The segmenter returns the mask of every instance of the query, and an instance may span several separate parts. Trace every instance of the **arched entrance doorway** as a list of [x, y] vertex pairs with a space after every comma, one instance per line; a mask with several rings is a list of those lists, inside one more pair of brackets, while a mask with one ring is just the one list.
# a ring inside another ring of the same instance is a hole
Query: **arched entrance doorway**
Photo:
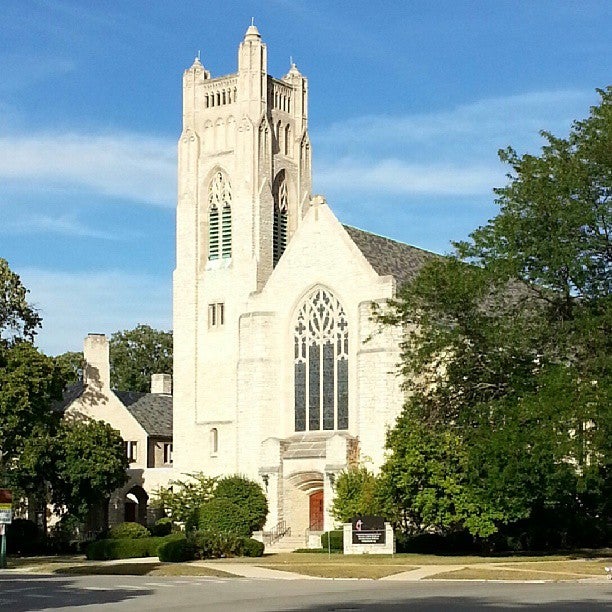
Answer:
[[310, 531], [323, 531], [324, 521], [324, 501], [323, 490], [313, 492], [309, 496], [309, 527]]
[[293, 533], [303, 534], [305, 530], [316, 531], [322, 531], [325, 523], [324, 498], [323, 486], [324, 482], [323, 472], [314, 471], [306, 471], [294, 472], [287, 477], [286, 485], [283, 489], [284, 501], [283, 499], [284, 517]]
[[138, 485], [134, 485], [126, 494], [124, 502], [124, 522], [136, 522], [146, 526], [147, 520], [147, 508], [148, 496], [144, 489]]

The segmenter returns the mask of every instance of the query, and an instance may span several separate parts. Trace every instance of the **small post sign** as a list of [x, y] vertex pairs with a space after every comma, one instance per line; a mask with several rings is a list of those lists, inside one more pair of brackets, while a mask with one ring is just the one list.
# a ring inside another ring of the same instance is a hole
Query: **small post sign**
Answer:
[[0, 568], [6, 568], [6, 543], [5, 524], [10, 524], [12, 521], [12, 491], [8, 489], [0, 489], [0, 527], [2, 528], [0, 546]]
[[12, 491], [8, 489], [0, 489], [0, 524], [10, 524], [12, 521]]
[[386, 531], [384, 518], [377, 516], [362, 516], [353, 518], [351, 522], [352, 530], [352, 544], [386, 544]]

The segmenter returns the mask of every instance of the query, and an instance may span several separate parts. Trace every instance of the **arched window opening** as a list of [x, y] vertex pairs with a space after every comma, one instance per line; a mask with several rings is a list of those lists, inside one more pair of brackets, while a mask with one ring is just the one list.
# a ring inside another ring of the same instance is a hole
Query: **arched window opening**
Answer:
[[213, 203], [209, 210], [209, 253], [208, 260], [215, 260], [219, 258], [219, 214], [217, 206]]
[[278, 121], [276, 127], [276, 137], [277, 145], [276, 149], [279, 153], [283, 151], [282, 140], [283, 133], [282, 126], [280, 121]]
[[218, 432], [217, 428], [212, 428], [210, 431], [210, 452], [211, 456], [216, 456], [218, 453]]
[[319, 288], [312, 292], [299, 309], [294, 330], [294, 391], [295, 431], [342, 430], [348, 429], [348, 324], [345, 311], [335, 296], [323, 288]]
[[225, 259], [231, 258], [232, 247], [231, 242], [232, 237], [231, 222], [231, 186], [229, 181], [223, 172], [217, 171], [210, 182], [209, 189], [209, 260], [215, 260], [221, 257]]
[[276, 266], [286, 247], [287, 241], [288, 194], [284, 170], [277, 175], [273, 189], [274, 205], [273, 232], [273, 266]]
[[231, 244], [232, 238], [231, 215], [231, 208], [229, 204], [225, 204], [222, 211], [222, 258], [226, 259], [231, 257]]
[[291, 128], [289, 124], [285, 127], [284, 150], [284, 154], [287, 155], [292, 155], [293, 151], [292, 149], [291, 134]]

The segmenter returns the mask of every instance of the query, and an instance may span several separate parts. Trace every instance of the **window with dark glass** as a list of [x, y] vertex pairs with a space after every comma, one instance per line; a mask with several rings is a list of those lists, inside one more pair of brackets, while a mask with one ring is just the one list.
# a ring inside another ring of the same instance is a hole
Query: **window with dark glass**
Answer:
[[298, 310], [294, 331], [294, 422], [296, 431], [335, 430], [348, 429], [348, 327], [346, 313], [337, 299], [327, 290], [320, 288], [313, 291]]
[[285, 172], [283, 169], [276, 177], [273, 188], [274, 207], [273, 230], [273, 266], [276, 266], [286, 247], [287, 243], [287, 230], [288, 200], [287, 185], [285, 177]]

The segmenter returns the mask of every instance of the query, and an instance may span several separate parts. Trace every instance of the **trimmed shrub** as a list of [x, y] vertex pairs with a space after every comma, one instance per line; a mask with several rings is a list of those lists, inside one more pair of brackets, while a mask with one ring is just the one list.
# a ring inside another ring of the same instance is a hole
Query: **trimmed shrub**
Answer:
[[218, 482], [214, 492], [215, 499], [225, 499], [230, 501], [243, 509], [248, 517], [249, 536], [255, 531], [263, 529], [268, 512], [268, 507], [266, 498], [261, 486], [257, 483], [244, 477], [236, 475], [222, 478]]
[[201, 530], [192, 533], [189, 538], [195, 549], [197, 557], [202, 559], [213, 558], [224, 558], [238, 556], [242, 555], [243, 547], [243, 541], [247, 539], [231, 533], [222, 533], [205, 530]]
[[247, 510], [227, 499], [219, 499], [215, 498], [201, 507], [198, 514], [198, 529], [201, 531], [219, 533], [229, 533], [239, 536], [249, 537], [252, 532], [250, 526], [251, 522], [251, 518]]
[[242, 543], [242, 555], [246, 557], [259, 557], [263, 556], [264, 551], [265, 547], [263, 543], [252, 538], [243, 538]]
[[179, 538], [170, 539], [160, 544], [157, 550], [157, 554], [160, 560], [164, 562], [180, 562], [194, 560], [196, 551], [194, 544], [183, 536]]
[[115, 526], [110, 529], [109, 536], [112, 539], [133, 539], [146, 538], [152, 536], [148, 529], [139, 523], [131, 522], [125, 522]]
[[8, 554], [13, 554], [30, 555], [42, 552], [44, 545], [44, 538], [37, 526], [33, 521], [18, 518], [6, 526], [6, 542]]
[[[321, 535], [321, 542], [323, 549], [328, 550], [328, 549], [335, 550], [343, 551], [343, 530], [334, 530], [332, 531], [326, 532]], [[328, 544], [328, 538], [330, 543]]]
[[172, 532], [173, 524], [172, 519], [168, 517], [164, 517], [157, 520], [153, 526], [149, 528], [152, 536], [161, 537], [168, 535]]
[[158, 548], [161, 544], [184, 537], [177, 534], [173, 534], [165, 537], [154, 537], [130, 539], [129, 538], [117, 539], [105, 539], [90, 543], [86, 552], [87, 559], [92, 560], [106, 560], [158, 556]]
[[469, 533], [457, 531], [448, 534], [422, 533], [411, 536], [407, 536], [404, 534], [396, 534], [396, 544], [397, 552], [431, 554], [458, 554], [462, 553], [466, 554], [479, 552], [479, 548], [474, 539]]

